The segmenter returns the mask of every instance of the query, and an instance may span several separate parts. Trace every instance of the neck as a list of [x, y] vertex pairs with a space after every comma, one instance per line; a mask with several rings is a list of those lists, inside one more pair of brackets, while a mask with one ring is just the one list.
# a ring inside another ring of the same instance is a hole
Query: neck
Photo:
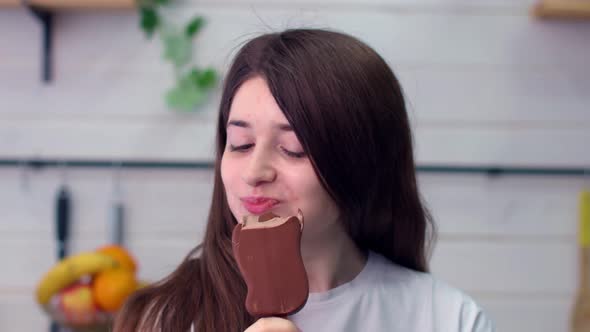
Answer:
[[330, 238], [323, 236], [312, 239], [306, 239], [302, 244], [302, 257], [307, 273], [309, 284], [310, 293], [320, 292], [324, 292], [350, 281], [356, 277], [362, 270], [366, 262], [367, 258], [363, 252], [357, 248], [355, 244], [341, 226], [337, 231], [332, 231], [325, 235]]

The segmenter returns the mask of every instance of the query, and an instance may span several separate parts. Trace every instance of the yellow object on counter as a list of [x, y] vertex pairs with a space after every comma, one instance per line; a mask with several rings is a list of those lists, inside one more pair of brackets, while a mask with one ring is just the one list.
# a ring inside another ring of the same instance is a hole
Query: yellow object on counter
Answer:
[[119, 267], [119, 263], [113, 258], [105, 254], [96, 252], [84, 252], [67, 257], [52, 267], [43, 277], [37, 286], [36, 293], [37, 302], [42, 305], [46, 305], [50, 300], [52, 296], [68, 286], [71, 285], [85, 275], [92, 275], [105, 270], [113, 269]]
[[590, 247], [590, 192], [586, 190], [580, 191], [579, 198], [579, 241], [580, 247], [586, 248]]

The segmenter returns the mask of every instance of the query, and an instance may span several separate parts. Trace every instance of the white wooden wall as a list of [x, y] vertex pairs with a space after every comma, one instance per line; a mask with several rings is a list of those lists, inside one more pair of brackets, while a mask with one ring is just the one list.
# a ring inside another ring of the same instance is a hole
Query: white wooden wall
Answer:
[[[590, 23], [540, 22], [527, 17], [530, 0], [445, 0], [332, 0], [328, 1], [284, 0], [241, 1], [237, 0], [190, 1], [183, 10], [171, 10], [169, 14], [188, 19], [193, 14], [203, 14], [209, 23], [196, 41], [197, 63], [225, 70], [239, 43], [257, 34], [292, 27], [323, 27], [341, 30], [362, 38], [383, 55], [399, 76], [406, 91], [415, 133], [418, 163], [476, 164], [589, 167], [590, 159], [588, 149], [590, 118]], [[162, 95], [172, 82], [170, 66], [162, 61], [160, 41], [145, 41], [134, 12], [63, 13], [57, 16], [55, 34], [55, 80], [49, 85], [40, 84], [40, 27], [24, 9], [1, 9], [0, 14], [0, 158], [57, 157], [117, 159], [210, 160], [212, 155], [217, 94], [203, 110], [193, 114], [178, 114], [165, 108]], [[434, 274], [471, 294], [495, 320], [499, 331], [566, 332], [576, 281], [576, 199], [584, 178], [513, 177], [490, 178], [478, 175], [419, 175], [420, 188], [440, 227], [440, 238], [432, 260]], [[22, 169], [6, 168], [0, 170], [0, 331], [45, 331], [48, 322], [33, 301], [33, 289], [41, 274], [54, 262], [53, 198], [60, 181], [60, 171], [51, 169], [26, 174], [28, 186], [23, 186]], [[128, 210], [128, 244], [139, 258], [141, 277], [154, 280], [166, 275], [201, 238], [210, 198], [212, 179], [210, 171], [149, 171], [125, 170], [121, 176]], [[92, 249], [104, 242], [112, 173], [107, 170], [69, 170], [67, 177], [74, 196], [73, 251]]]

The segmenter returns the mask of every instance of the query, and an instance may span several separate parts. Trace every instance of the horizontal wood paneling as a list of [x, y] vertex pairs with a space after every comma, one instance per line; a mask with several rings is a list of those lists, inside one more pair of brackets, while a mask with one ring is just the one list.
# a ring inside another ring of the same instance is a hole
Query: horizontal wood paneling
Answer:
[[[259, 7], [251, 8], [233, 8], [211, 5], [188, 10], [182, 8], [171, 10], [169, 15], [181, 22], [196, 14], [205, 16], [208, 22], [195, 44], [197, 62], [224, 67], [239, 43], [260, 33], [301, 26], [337, 29], [355, 35], [370, 44], [392, 64], [478, 65], [482, 66], [501, 65], [523, 68], [543, 68], [555, 70], [555, 66], [583, 68], [589, 52], [585, 43], [590, 28], [589, 24], [579, 23], [537, 21], [524, 16], [496, 15], [457, 15], [450, 13], [411, 13], [379, 11], [369, 9], [345, 10], [324, 9], [311, 6], [295, 10]], [[56, 29], [56, 65], [60, 72], [69, 68], [80, 71], [91, 63], [99, 63], [113, 71], [130, 70], [149, 71], [150, 66], [163, 66], [160, 56], [160, 45], [157, 40], [147, 41], [138, 27], [136, 13], [68, 13], [60, 15]], [[6, 33], [3, 43], [4, 67], [27, 64], [36, 64], [40, 35], [38, 26], [25, 11], [18, 12], [0, 12], [2, 26], [23, 26], [23, 30]]]
[[500, 332], [532, 332], [536, 331], [557, 332], [569, 332], [569, 322], [570, 312], [574, 299], [569, 296], [552, 298], [546, 297], [534, 297], [512, 296], [502, 297], [474, 294], [477, 301], [481, 304], [488, 314], [493, 320], [496, 326], [496, 331]]
[[[255, 10], [239, 7], [205, 4], [199, 12], [208, 17], [210, 23], [197, 41], [197, 63], [215, 65], [222, 74], [238, 44], [257, 33], [290, 25], [304, 25], [333, 27], [359, 36], [377, 49], [399, 73], [408, 96], [409, 109], [416, 128], [418, 161], [425, 162], [541, 164], [581, 166], [589, 163], [583, 142], [587, 140], [586, 128], [590, 121], [586, 106], [590, 97], [586, 92], [590, 84], [586, 62], [590, 52], [585, 41], [590, 32], [586, 24], [542, 23], [515, 16], [455, 15], [451, 13], [418, 13], [376, 12], [369, 9], [354, 11], [309, 8], [295, 11], [262, 7]], [[161, 47], [158, 41], [146, 41], [137, 27], [137, 17], [132, 13], [72, 13], [60, 15], [56, 33], [56, 79], [51, 86], [42, 86], [37, 80], [39, 72], [39, 29], [25, 12], [1, 12], [0, 28], [4, 33], [1, 65], [8, 75], [0, 77], [3, 90], [0, 105], [0, 154], [6, 156], [29, 156], [35, 154], [63, 156], [112, 157], [211, 158], [211, 135], [219, 93], [196, 115], [176, 114], [166, 109], [162, 95], [172, 83], [170, 68], [160, 60]], [[105, 122], [109, 125], [108, 136], [103, 135]], [[478, 26], [477, 34], [472, 34], [472, 26]], [[186, 12], [175, 12], [188, 18]], [[24, 29], [9, 29], [20, 25]]]
[[[574, 244], [527, 242], [523, 243], [483, 241], [449, 241], [439, 240], [432, 261], [432, 271], [438, 277], [469, 292], [496, 292], [501, 294], [512, 293], [524, 296], [532, 296], [539, 294], [550, 296], [560, 296], [572, 294], [577, 284], [576, 250]], [[36, 283], [55, 261], [55, 246], [50, 234], [40, 234], [32, 233], [8, 238], [4, 234], [0, 248], [7, 253], [18, 253], [18, 255], [6, 254], [3, 260], [8, 268], [0, 278], [0, 286], [5, 290], [9, 288], [32, 289]], [[202, 233], [197, 229], [191, 234], [174, 233], [170, 235], [153, 236], [143, 236], [132, 233], [129, 239], [129, 246], [137, 257], [142, 268], [141, 276], [152, 280], [162, 278], [173, 270], [190, 249], [200, 243]], [[97, 233], [93, 238], [85, 237], [73, 239], [72, 252], [92, 250], [107, 242]]]
[[[483, 176], [467, 176], [422, 175], [420, 179], [421, 190], [439, 228], [440, 235], [433, 257], [433, 271], [453, 284], [462, 285], [467, 291], [534, 294], [570, 294], [574, 291], [576, 272], [575, 230], [577, 226], [577, 185], [574, 179], [550, 179], [540, 180], [505, 177], [490, 179]], [[169, 262], [165, 257], [177, 261], [202, 239], [209, 206], [212, 180], [210, 171], [129, 171], [122, 174], [121, 180], [126, 204], [129, 246], [137, 249], [138, 256], [147, 258], [147, 264], [154, 264], [148, 271], [148, 276], [155, 277], [160, 264]], [[0, 276], [0, 286], [28, 287], [54, 261], [53, 224], [53, 203], [60, 176], [56, 170], [30, 174], [28, 190], [23, 190], [19, 170], [5, 170], [0, 173], [2, 181], [6, 186], [0, 198], [6, 218], [0, 225], [3, 248], [0, 252], [21, 254], [6, 257], [17, 268]], [[91, 249], [105, 242], [112, 174], [108, 171], [70, 170], [66, 175], [73, 197], [72, 252]], [[160, 259], [151, 260], [155, 252], [161, 252]], [[22, 278], [23, 270], [32, 269], [26, 274], [29, 278]], [[530, 281], [531, 275], [538, 276]]]
[[544, 241], [573, 241], [577, 230], [578, 218], [578, 191], [583, 189], [586, 182], [582, 178], [505, 176], [492, 177], [477, 175], [468, 176], [460, 175], [446, 175], [420, 174], [418, 178], [421, 190], [426, 204], [431, 211], [443, 236], [462, 239], [471, 237], [493, 239], [535, 240]]
[[[241, 1], [235, 0], [187, 0], [189, 10], [172, 9], [167, 13], [186, 20], [193, 14], [203, 14], [209, 22], [195, 43], [195, 63], [217, 68], [222, 75], [241, 42], [259, 33], [303, 26], [339, 29], [363, 39], [383, 55], [399, 77], [406, 94], [416, 142], [416, 156], [419, 164], [433, 163], [587, 167], [590, 163], [588, 152], [590, 88], [590, 24], [536, 21], [527, 15], [533, 0], [444, 1], [440, 0], [331, 0], [320, 3], [304, 0]], [[40, 156], [113, 159], [212, 160], [214, 149], [214, 129], [219, 90], [200, 111], [188, 115], [168, 110], [162, 96], [173, 83], [171, 67], [161, 60], [160, 40], [147, 41], [138, 27], [138, 17], [134, 11], [59, 13], [55, 27], [55, 80], [49, 85], [40, 84], [40, 26], [26, 10], [19, 8], [0, 10], [0, 158]], [[579, 178], [501, 177], [419, 174], [421, 192], [438, 225], [441, 234], [432, 259], [433, 274], [472, 295], [495, 321], [499, 331], [566, 332], [577, 279], [576, 259], [577, 193], [587, 182]], [[0, 331], [45, 331], [48, 323], [34, 302], [32, 292], [39, 277], [56, 260], [53, 238], [53, 200], [61, 175], [56, 169], [28, 173], [28, 190], [23, 188], [20, 169], [0, 169], [0, 257], [5, 267], [0, 275]], [[154, 281], [168, 274], [203, 236], [212, 186], [211, 171], [158, 171], [124, 170], [122, 180], [127, 211], [127, 242], [140, 261], [140, 277]], [[74, 198], [71, 252], [93, 249], [105, 242], [112, 173], [107, 170], [70, 170], [67, 176]]]
[[[577, 201], [578, 191], [584, 188], [585, 182], [579, 178], [553, 178], [506, 176], [492, 177], [476, 175], [419, 174], [418, 179], [425, 204], [431, 211], [442, 235], [457, 238], [472, 236], [491, 239], [536, 237], [556, 241], [568, 241], [574, 238], [577, 227]], [[179, 232], [183, 232], [203, 223], [208, 211], [212, 186], [212, 170], [172, 170], [166, 171], [122, 170], [120, 181], [131, 227], [130, 231], [149, 233], [163, 231], [172, 225]], [[0, 231], [19, 232], [46, 232], [52, 229], [52, 211], [55, 197], [62, 175], [59, 170], [25, 171], [13, 168], [0, 169], [0, 181], [5, 189], [0, 191], [0, 199], [4, 222], [0, 222]], [[84, 226], [75, 229], [80, 236], [104, 231], [103, 225], [108, 218], [108, 209], [113, 188], [113, 173], [108, 170], [69, 169], [66, 173], [74, 204], [74, 221]]]
[[[136, 159], [211, 161], [214, 155], [215, 126], [212, 121], [200, 121], [197, 116], [170, 115], [162, 121], [157, 121], [158, 117], [152, 117], [148, 120], [123, 122], [79, 119], [62, 120], [45, 117], [37, 120], [13, 119], [3, 120], [0, 124], [0, 156], [7, 158], [30, 158], [36, 156], [45, 156], [63, 158]], [[449, 125], [416, 124], [414, 128], [417, 162], [422, 163], [480, 164], [579, 167], [590, 165], [590, 156], [584, 143], [590, 138], [590, 132], [584, 129], [550, 128], [537, 129], [521, 128], [508, 128], [488, 126], [480, 127], [465, 127]]]
[[528, 295], [540, 294], [549, 295], [560, 295], [573, 293], [577, 284], [577, 253], [574, 241], [568, 244], [547, 242], [527, 241], [500, 242], [484, 241], [474, 239], [463, 241], [439, 241], [432, 260], [432, 268], [433, 272], [450, 283], [461, 287], [469, 292], [481, 291], [486, 292], [508, 293]]

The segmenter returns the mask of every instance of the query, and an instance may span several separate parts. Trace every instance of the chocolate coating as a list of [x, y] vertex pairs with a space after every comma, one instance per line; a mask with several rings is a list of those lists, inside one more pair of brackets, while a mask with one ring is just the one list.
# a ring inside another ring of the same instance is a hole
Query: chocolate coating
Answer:
[[[264, 317], [275, 316], [282, 317], [297, 313], [305, 304], [308, 297], [309, 289], [306, 271], [302, 261], [300, 247], [302, 228], [300, 220], [296, 217], [289, 217], [285, 222], [277, 226], [250, 228], [238, 223], [233, 230], [232, 239], [234, 256], [248, 288], [248, 292], [245, 304], [247, 310], [253, 317]], [[265, 215], [259, 218], [258, 222], [266, 222], [276, 216]]]

